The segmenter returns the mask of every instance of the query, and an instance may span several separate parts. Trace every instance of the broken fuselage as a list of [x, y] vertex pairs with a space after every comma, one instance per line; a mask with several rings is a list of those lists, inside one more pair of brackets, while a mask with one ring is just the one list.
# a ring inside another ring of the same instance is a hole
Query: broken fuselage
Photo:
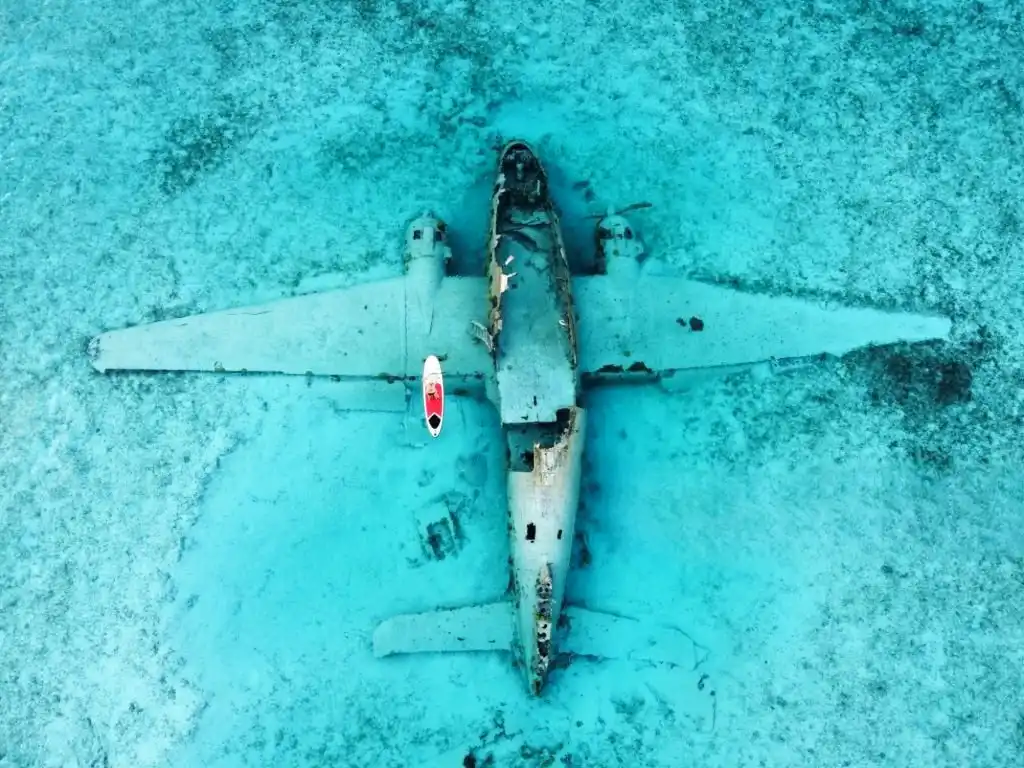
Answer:
[[[508, 464], [508, 522], [511, 574], [518, 643], [529, 688], [536, 695], [543, 689], [553, 652], [553, 635], [559, 619], [570, 562], [579, 491], [586, 416], [579, 403], [580, 392], [570, 272], [557, 213], [550, 197], [546, 174], [540, 161], [527, 144], [518, 141], [508, 144], [501, 154], [492, 198], [488, 263], [490, 282], [489, 334], [495, 366], [496, 402], [507, 444]], [[503, 281], [505, 265], [516, 274]]]

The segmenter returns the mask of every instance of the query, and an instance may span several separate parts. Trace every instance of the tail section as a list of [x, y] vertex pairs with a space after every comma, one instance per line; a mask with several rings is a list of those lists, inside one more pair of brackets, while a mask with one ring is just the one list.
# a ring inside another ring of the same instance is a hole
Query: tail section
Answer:
[[503, 601], [483, 605], [424, 613], [400, 615], [386, 620], [379, 625], [373, 635], [374, 654], [379, 657], [403, 653], [432, 653], [482, 651], [510, 651], [513, 646], [514, 621], [512, 604]]

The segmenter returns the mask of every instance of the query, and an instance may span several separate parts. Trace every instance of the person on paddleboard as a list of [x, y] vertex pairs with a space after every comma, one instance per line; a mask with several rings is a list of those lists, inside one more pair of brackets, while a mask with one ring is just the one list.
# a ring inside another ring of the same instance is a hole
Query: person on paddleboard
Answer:
[[440, 366], [440, 362], [436, 356], [431, 355], [425, 360], [422, 383], [423, 401], [427, 427], [432, 437], [438, 437], [441, 430], [444, 411], [444, 389], [443, 378]]

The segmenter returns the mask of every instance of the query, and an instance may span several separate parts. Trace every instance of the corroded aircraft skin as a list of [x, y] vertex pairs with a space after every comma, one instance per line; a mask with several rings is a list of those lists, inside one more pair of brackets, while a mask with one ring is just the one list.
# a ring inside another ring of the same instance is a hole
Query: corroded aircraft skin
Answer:
[[[544, 686], [554, 647], [554, 631], [559, 620], [570, 560], [578, 504], [586, 415], [579, 402], [580, 393], [570, 272], [558, 215], [550, 195], [547, 175], [539, 159], [525, 142], [512, 142], [501, 152], [492, 199], [489, 262], [491, 285], [499, 284], [499, 291], [491, 294], [491, 320], [499, 412], [508, 447], [508, 508], [513, 590], [518, 648], [530, 690], [537, 695]], [[500, 282], [506, 266], [516, 271], [508, 290], [500, 291]]]

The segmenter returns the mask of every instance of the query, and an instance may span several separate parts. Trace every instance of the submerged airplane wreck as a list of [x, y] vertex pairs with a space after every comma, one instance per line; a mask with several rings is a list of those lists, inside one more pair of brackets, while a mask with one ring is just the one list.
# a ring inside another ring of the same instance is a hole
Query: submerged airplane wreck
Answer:
[[[96, 370], [251, 371], [330, 376], [404, 390], [417, 380], [425, 357], [436, 354], [454, 391], [483, 391], [498, 411], [507, 451], [507, 510], [511, 597], [483, 605], [395, 617], [381, 622], [372, 638], [375, 654], [468, 651], [511, 651], [521, 664], [530, 692], [540, 694], [557, 653], [665, 662], [691, 670], [694, 691], [713, 720], [715, 694], [695, 645], [683, 632], [564, 604], [578, 504], [587, 419], [586, 392], [611, 381], [670, 382], [694, 375], [719, 375], [766, 366], [779, 372], [827, 355], [842, 355], [861, 347], [946, 338], [951, 327], [948, 318], [823, 305], [800, 299], [749, 294], [673, 276], [650, 274], [640, 266], [643, 245], [625, 216], [610, 214], [597, 223], [598, 275], [571, 275], [559, 219], [542, 163], [528, 143], [513, 140], [500, 152], [492, 198], [486, 276], [447, 275], [451, 255], [443, 223], [428, 213], [408, 227], [404, 276], [342, 289], [103, 333], [90, 343], [90, 357]], [[459, 439], [450, 428], [441, 439]]]

